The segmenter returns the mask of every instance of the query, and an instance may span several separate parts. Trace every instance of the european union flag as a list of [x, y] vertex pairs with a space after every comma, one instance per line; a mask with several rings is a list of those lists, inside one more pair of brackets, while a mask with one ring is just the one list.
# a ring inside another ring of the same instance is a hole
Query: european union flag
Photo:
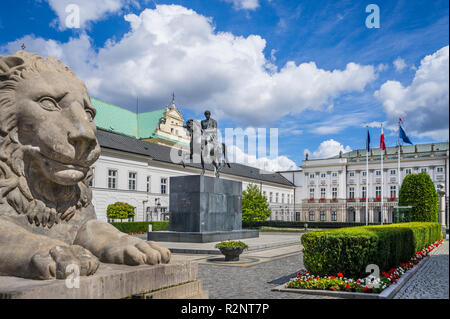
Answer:
[[366, 149], [368, 153], [370, 150], [370, 134], [367, 126], [367, 134], [366, 145]]
[[413, 144], [408, 137], [401, 126], [399, 126], [400, 130], [400, 138], [404, 141], [402, 142], [410, 144], [412, 145]]

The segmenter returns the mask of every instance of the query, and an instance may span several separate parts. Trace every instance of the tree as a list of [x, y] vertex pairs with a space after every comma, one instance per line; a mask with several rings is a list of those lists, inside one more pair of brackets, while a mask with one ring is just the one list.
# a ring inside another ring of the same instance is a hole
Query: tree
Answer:
[[131, 205], [127, 203], [123, 202], [116, 202], [116, 203], [108, 205], [107, 210], [107, 218], [112, 219], [125, 219], [132, 218], [135, 216], [134, 207]]
[[266, 197], [262, 195], [260, 190], [257, 185], [249, 184], [246, 190], [243, 191], [242, 204], [242, 223], [248, 223], [264, 221], [271, 215], [271, 211]]
[[412, 214], [412, 221], [422, 221], [437, 222], [439, 209], [438, 206], [438, 195], [430, 176], [425, 171], [418, 174], [408, 174], [403, 181], [399, 195], [399, 206], [414, 206]]

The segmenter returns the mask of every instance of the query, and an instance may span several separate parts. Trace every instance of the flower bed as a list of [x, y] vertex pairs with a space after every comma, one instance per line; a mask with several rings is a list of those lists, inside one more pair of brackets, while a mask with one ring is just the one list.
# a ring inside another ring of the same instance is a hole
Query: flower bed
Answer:
[[443, 239], [439, 239], [434, 243], [430, 245], [418, 252], [416, 252], [410, 260], [406, 262], [400, 262], [398, 267], [390, 269], [388, 272], [383, 272], [379, 278], [369, 275], [368, 277], [361, 279], [345, 278], [343, 274], [339, 273], [335, 276], [324, 276], [322, 277], [314, 275], [305, 269], [303, 269], [298, 273], [296, 278], [292, 278], [285, 286], [286, 288], [307, 289], [324, 290], [367, 293], [379, 293], [394, 283], [396, 283], [403, 274], [408, 270], [412, 268], [424, 258], [428, 256], [431, 251], [441, 245]]

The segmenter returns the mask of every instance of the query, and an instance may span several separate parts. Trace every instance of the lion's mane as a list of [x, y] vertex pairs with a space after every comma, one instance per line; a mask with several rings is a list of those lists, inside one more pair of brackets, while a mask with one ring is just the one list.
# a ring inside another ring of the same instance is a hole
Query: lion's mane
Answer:
[[[31, 224], [50, 227], [55, 223], [70, 220], [78, 210], [89, 205], [92, 199], [92, 193], [88, 185], [92, 177], [92, 170], [90, 170], [85, 179], [78, 183], [77, 200], [74, 205], [59, 205], [55, 203], [47, 203], [34, 197], [27, 181], [24, 165], [24, 154], [29, 150], [36, 151], [36, 147], [21, 144], [18, 137], [16, 90], [19, 84], [24, 80], [45, 70], [63, 73], [70, 77], [76, 77], [70, 69], [59, 61], [52, 57], [44, 58], [36, 54], [20, 51], [10, 56], [0, 56], [0, 204], [5, 204], [5, 200], [18, 214], [25, 214]], [[83, 82], [79, 80], [80, 84], [84, 86]]]

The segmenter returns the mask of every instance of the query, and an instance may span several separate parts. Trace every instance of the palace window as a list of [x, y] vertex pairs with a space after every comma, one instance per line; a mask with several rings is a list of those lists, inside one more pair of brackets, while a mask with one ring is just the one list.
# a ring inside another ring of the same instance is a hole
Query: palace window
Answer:
[[322, 178], [326, 178], [326, 173], [321, 173], [320, 177]]
[[390, 170], [390, 175], [396, 175], [396, 170]]
[[376, 186], [376, 197], [381, 197], [381, 186]]
[[309, 176], [310, 179], [313, 179], [315, 176], [312, 172]]
[[412, 169], [411, 168], [407, 168], [406, 170], [405, 168], [405, 173], [406, 175], [411, 174], [412, 174]]
[[273, 202], [273, 194], [274, 193], [270, 192], [269, 202]]
[[391, 198], [395, 198], [397, 197], [397, 193], [396, 191], [397, 187], [395, 185], [391, 185], [393, 186], [390, 186], [390, 196]]
[[338, 173], [337, 175], [337, 172], [333, 172], [332, 175], [332, 177], [337, 177]]
[[314, 221], [315, 219], [315, 213], [312, 211], [310, 211], [309, 214], [309, 221]]
[[355, 198], [355, 191], [354, 187], [350, 187], [349, 190], [349, 198]]
[[320, 211], [320, 221], [326, 221], [326, 212], [324, 211]]
[[128, 189], [131, 190], [136, 190], [136, 179], [137, 173], [135, 172], [129, 172], [128, 185]]
[[381, 171], [379, 170], [376, 171], [376, 176], [381, 176]]
[[361, 197], [363, 198], [367, 198], [367, 191], [366, 186], [362, 186], [362, 193], [361, 191], [362, 195]]
[[367, 176], [367, 171], [363, 171], [362, 174], [363, 177]]
[[427, 168], [421, 168], [421, 172], [425, 172], [426, 173], [427, 172]]
[[331, 221], [337, 221], [337, 215], [336, 211], [332, 211], [331, 214]]
[[321, 198], [325, 198], [326, 194], [326, 188], [322, 188], [320, 189], [321, 191]]
[[337, 198], [338, 194], [338, 189], [335, 187], [333, 187], [332, 190], [332, 198], [335, 199]]
[[310, 198], [314, 198], [315, 194], [315, 192], [314, 188], [310, 188]]
[[166, 194], [167, 192], [167, 178], [161, 178], [161, 194]]
[[284, 203], [285, 198], [285, 194], [282, 194], [281, 197], [282, 202], [281, 200], [281, 202]]
[[278, 203], [279, 201], [279, 193], [276, 193], [275, 196], [275, 202]]
[[151, 176], [147, 176], [146, 181], [146, 189], [147, 193], [150, 193], [151, 191]]
[[438, 172], [436, 173], [443, 173], [443, 167], [438, 167], [436, 171]]
[[350, 177], [354, 177], [354, 172], [350, 172], [349, 175]]
[[117, 170], [108, 170], [108, 188], [111, 189], [116, 189], [117, 187]]

